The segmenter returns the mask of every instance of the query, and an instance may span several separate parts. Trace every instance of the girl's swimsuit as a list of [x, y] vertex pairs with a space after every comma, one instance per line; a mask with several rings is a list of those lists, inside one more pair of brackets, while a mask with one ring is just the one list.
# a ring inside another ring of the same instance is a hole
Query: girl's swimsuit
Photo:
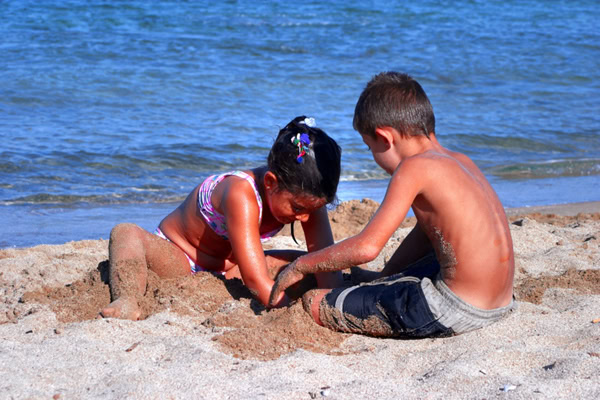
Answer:
[[[200, 212], [209, 226], [219, 235], [225, 240], [229, 240], [227, 228], [224, 215], [215, 210], [211, 202], [211, 197], [214, 190], [219, 183], [229, 176], [236, 176], [249, 182], [253, 188], [259, 209], [259, 217], [258, 222], [260, 226], [262, 219], [263, 206], [261, 197], [256, 183], [252, 177], [242, 171], [233, 171], [218, 175], [214, 175], [207, 178], [200, 186], [198, 194], [198, 207]], [[260, 236], [262, 241], [269, 239], [281, 230], [283, 226]]]
[[[187, 259], [189, 263], [192, 275], [200, 271], [210, 271], [202, 267], [196, 264], [193, 260], [187, 253], [183, 252]], [[167, 237], [164, 234], [158, 226], [153, 233], [158, 236], [170, 242], [172, 241]], [[211, 272], [216, 272], [225, 275], [225, 271], [213, 271]]]
[[[200, 186], [198, 193], [198, 208], [205, 221], [211, 228], [216, 233], [225, 240], [229, 240], [225, 216], [219, 213], [213, 206], [211, 202], [211, 197], [214, 190], [219, 183], [229, 176], [236, 176], [245, 180], [250, 183], [254, 191], [259, 209], [259, 217], [258, 222], [260, 226], [262, 219], [263, 206], [257, 184], [251, 176], [241, 171], [233, 171], [217, 175], [209, 176]], [[192, 274], [201, 271], [207, 271], [225, 273], [224, 271], [218, 271], [208, 270], [196, 264], [190, 256], [184, 252], [190, 264]], [[282, 225], [280, 228], [261, 235], [261, 241], [267, 240], [279, 232], [283, 227]], [[154, 233], [164, 239], [169, 240], [158, 227]]]

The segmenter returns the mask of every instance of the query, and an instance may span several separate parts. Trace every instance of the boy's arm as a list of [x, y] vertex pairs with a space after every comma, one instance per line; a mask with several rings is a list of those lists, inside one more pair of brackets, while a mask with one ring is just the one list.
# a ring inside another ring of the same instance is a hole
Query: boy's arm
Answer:
[[285, 289], [302, 279], [305, 274], [319, 272], [338, 271], [369, 262], [376, 258], [394, 232], [400, 225], [404, 219], [414, 199], [421, 189], [422, 185], [419, 178], [422, 167], [416, 162], [402, 162], [394, 174], [387, 189], [385, 197], [377, 211], [367, 225], [359, 234], [321, 250], [310, 253], [297, 259], [278, 275], [271, 294], [271, 302], [276, 300]]
[[404, 268], [428, 254], [433, 248], [429, 239], [423, 231], [418, 222], [410, 233], [406, 237], [398, 247], [381, 272], [381, 276], [389, 276], [401, 272]]
[[376, 257], [370, 258], [369, 252], [359, 246], [360, 240], [360, 234], [316, 252], [309, 253], [297, 259], [280, 272], [272, 288], [269, 301], [269, 305], [273, 306], [278, 300], [282, 293], [288, 288], [303, 279], [305, 275], [312, 273], [321, 273], [340, 271], [355, 265], [370, 261]]
[[[313, 252], [334, 244], [334, 240], [329, 221], [326, 207], [324, 206], [312, 213], [306, 222], [301, 223], [304, 233], [308, 252]], [[342, 277], [340, 272], [336, 272], [315, 273], [318, 288], [333, 288], [341, 285], [342, 281]]]

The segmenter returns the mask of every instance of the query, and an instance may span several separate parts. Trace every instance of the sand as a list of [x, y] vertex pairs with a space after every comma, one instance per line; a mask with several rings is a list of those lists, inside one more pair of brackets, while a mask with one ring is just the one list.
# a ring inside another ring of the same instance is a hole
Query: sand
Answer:
[[[338, 399], [359, 398], [389, 399], [454, 398], [600, 398], [600, 206], [598, 202], [531, 209], [508, 210], [516, 257], [515, 291], [519, 309], [501, 322], [480, 330], [450, 338], [412, 340], [382, 339], [332, 332], [313, 323], [297, 302], [289, 308], [267, 311], [256, 302], [238, 280], [226, 281], [207, 273], [166, 281], [151, 275], [147, 294], [143, 301], [143, 320], [137, 322], [97, 318], [98, 309], [109, 302], [109, 293], [105, 275], [108, 253], [106, 240], [70, 242], [62, 245], [0, 250], [0, 392], [3, 398], [31, 399], [82, 398]], [[365, 200], [342, 203], [330, 216], [336, 241], [358, 232], [376, 210], [377, 202]], [[377, 260], [364, 267], [377, 271], [415, 222], [407, 219]], [[269, 248], [299, 248], [285, 232], [271, 241]], [[299, 228], [295, 233], [301, 244], [302, 235]]]

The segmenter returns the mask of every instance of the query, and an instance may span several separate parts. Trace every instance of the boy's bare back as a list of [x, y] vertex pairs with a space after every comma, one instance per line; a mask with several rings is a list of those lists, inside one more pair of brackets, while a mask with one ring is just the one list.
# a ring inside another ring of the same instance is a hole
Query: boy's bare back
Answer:
[[478, 167], [464, 154], [450, 151], [438, 145], [437, 141], [433, 139], [436, 148], [414, 156], [400, 164], [390, 183], [390, 192], [385, 201], [393, 201], [394, 185], [396, 180], [406, 179], [403, 169], [406, 164], [417, 164], [411, 166], [409, 173], [418, 172], [419, 191], [412, 204], [412, 208], [418, 221], [418, 225], [424, 232], [434, 249], [441, 266], [442, 277], [450, 289], [468, 303], [483, 309], [490, 309], [504, 306], [511, 301], [514, 264], [512, 241], [503, 207], [494, 191]]

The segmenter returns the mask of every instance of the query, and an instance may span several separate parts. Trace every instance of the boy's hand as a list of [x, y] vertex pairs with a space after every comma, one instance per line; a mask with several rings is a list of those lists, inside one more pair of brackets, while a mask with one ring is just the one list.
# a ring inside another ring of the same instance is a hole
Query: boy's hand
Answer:
[[303, 279], [304, 275], [296, 270], [296, 261], [287, 266], [284, 270], [279, 273], [272, 288], [269, 300], [269, 306], [273, 307], [277, 304], [280, 297], [282, 293], [288, 288]]

